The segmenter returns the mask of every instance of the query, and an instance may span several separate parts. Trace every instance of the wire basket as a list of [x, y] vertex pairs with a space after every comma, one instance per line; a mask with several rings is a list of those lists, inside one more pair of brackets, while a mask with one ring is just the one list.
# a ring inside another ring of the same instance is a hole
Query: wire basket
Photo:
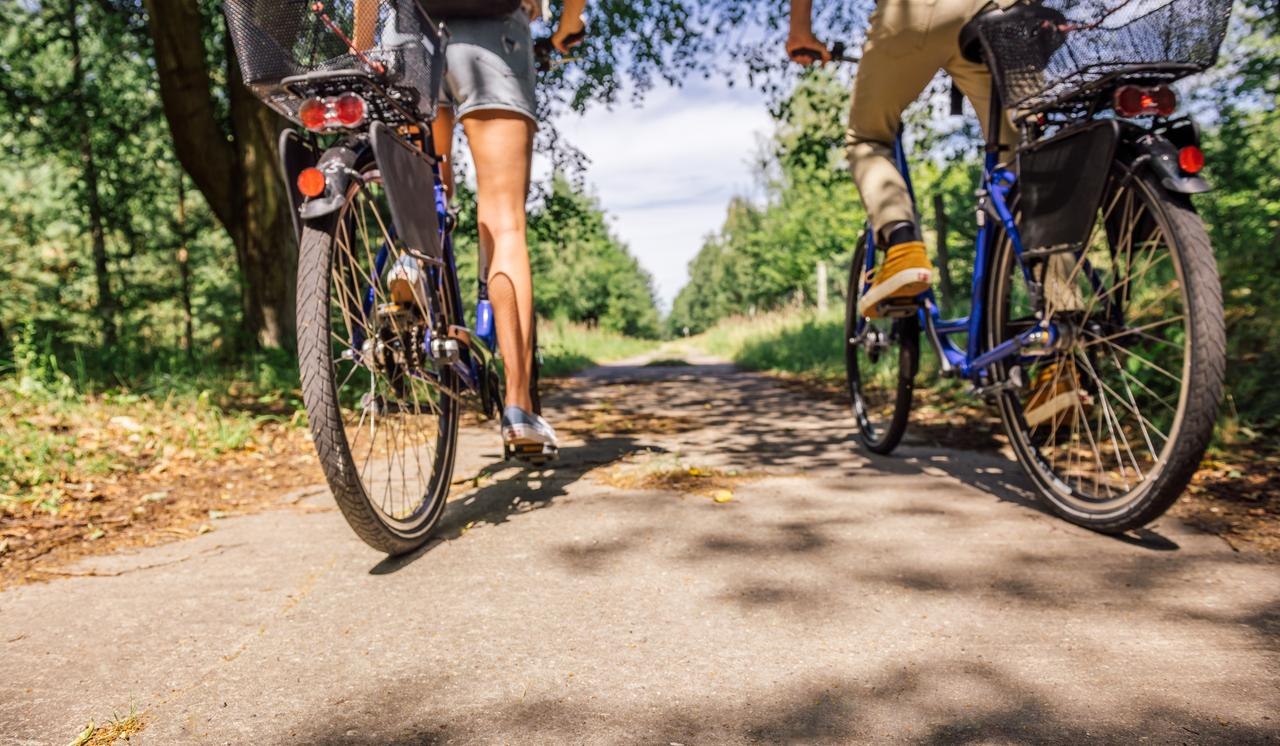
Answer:
[[1215, 63], [1230, 20], [1231, 0], [1047, 0], [1018, 5], [983, 22], [978, 31], [1006, 107], [1025, 112], [1050, 110], [1120, 79], [1171, 81], [1206, 69]]
[[324, 95], [327, 89], [342, 87], [355, 90], [368, 100], [372, 118], [388, 121], [431, 121], [440, 97], [445, 41], [416, 0], [225, 0], [224, 11], [244, 82], [267, 105], [298, 124], [298, 106], [310, 95]]

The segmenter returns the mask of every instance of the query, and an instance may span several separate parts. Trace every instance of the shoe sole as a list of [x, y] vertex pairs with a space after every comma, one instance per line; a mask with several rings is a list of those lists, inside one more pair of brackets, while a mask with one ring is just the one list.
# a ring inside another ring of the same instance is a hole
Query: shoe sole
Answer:
[[408, 279], [399, 277], [395, 277], [388, 281], [389, 294], [393, 302], [400, 305], [410, 305], [416, 303], [413, 283]]
[[865, 296], [858, 300], [858, 314], [870, 317], [876, 315], [876, 307], [882, 302], [890, 298], [912, 298], [930, 289], [932, 281], [932, 269], [913, 268], [899, 272], [880, 284], [873, 286]]
[[503, 426], [503, 436], [505, 444], [513, 449], [525, 446], [546, 446], [556, 449], [557, 445], [554, 439], [548, 439], [534, 428], [521, 424]]
[[1074, 410], [1075, 406], [1080, 400], [1078, 391], [1066, 391], [1058, 394], [1048, 401], [1032, 409], [1024, 411], [1024, 418], [1028, 426], [1033, 428], [1053, 419], [1063, 412], [1069, 410]]

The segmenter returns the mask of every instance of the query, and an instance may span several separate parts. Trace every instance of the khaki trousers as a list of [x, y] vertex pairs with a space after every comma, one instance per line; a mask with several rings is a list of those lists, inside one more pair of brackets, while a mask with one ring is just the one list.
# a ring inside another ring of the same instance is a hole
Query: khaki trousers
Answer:
[[[870, 26], [855, 79], [846, 142], [853, 177], [873, 227], [877, 232], [891, 222], [916, 220], [905, 182], [893, 163], [892, 143], [900, 127], [903, 111], [918, 97], [939, 69], [946, 70], [974, 107], [985, 131], [990, 108], [991, 76], [984, 64], [970, 62], [961, 56], [958, 37], [962, 26], [974, 17], [989, 0], [881, 0], [870, 18]], [[1000, 138], [1005, 145], [1014, 142], [1014, 132], [1006, 116]]]

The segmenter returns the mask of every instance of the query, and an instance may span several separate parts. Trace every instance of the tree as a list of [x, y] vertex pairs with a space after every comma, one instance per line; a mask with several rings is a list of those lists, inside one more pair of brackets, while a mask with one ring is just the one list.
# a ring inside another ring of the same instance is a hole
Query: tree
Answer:
[[[241, 277], [243, 328], [248, 338], [261, 347], [291, 347], [295, 331], [294, 312], [297, 247], [276, 163], [276, 138], [286, 122], [254, 98], [242, 84], [233, 48], [226, 44], [226, 90], [219, 92], [213, 88], [205, 38], [223, 39], [207, 13], [192, 0], [145, 0], [154, 49], [159, 86], [177, 157], [235, 244]], [[225, 96], [227, 116], [221, 116], [219, 102]]]

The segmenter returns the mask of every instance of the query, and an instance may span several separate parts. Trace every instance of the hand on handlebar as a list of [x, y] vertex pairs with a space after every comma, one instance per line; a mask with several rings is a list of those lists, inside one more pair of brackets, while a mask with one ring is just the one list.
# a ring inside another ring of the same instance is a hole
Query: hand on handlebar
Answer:
[[828, 50], [826, 45], [810, 32], [793, 32], [788, 37], [786, 44], [787, 53], [791, 60], [804, 66], [824, 63], [831, 60], [831, 54]]
[[568, 55], [571, 49], [581, 43], [585, 39], [586, 33], [585, 26], [580, 19], [577, 24], [577, 29], [572, 31], [566, 28], [562, 21], [550, 39], [551, 45], [562, 55]]
[[[586, 30], [584, 26], [575, 31], [566, 33], [563, 29], [558, 29], [553, 36], [536, 40], [534, 44], [534, 54], [536, 66], [539, 72], [547, 72], [574, 59], [567, 56], [572, 48], [582, 43], [586, 36]], [[554, 59], [557, 52], [561, 55], [561, 59]]]

